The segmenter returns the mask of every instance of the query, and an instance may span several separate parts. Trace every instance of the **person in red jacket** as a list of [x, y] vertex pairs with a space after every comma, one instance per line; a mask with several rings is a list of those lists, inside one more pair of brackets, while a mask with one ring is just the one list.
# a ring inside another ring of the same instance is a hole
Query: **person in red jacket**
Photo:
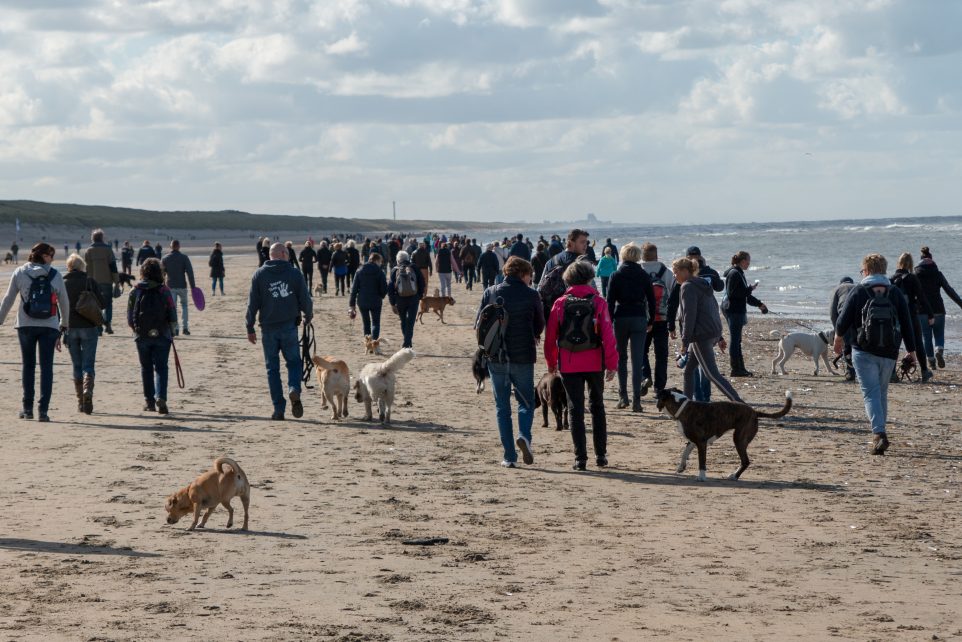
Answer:
[[594, 267], [588, 260], [577, 260], [566, 268], [562, 278], [568, 289], [553, 304], [547, 324], [544, 351], [549, 373], [560, 372], [567, 397], [569, 422], [575, 453], [574, 470], [585, 470], [587, 459], [585, 413], [585, 384], [588, 386], [589, 409], [592, 417], [593, 442], [597, 466], [602, 467], [608, 466], [607, 449], [606, 417], [603, 399], [604, 383], [612, 380], [618, 368], [619, 358], [613, 328], [606, 301], [592, 285], [595, 275]]

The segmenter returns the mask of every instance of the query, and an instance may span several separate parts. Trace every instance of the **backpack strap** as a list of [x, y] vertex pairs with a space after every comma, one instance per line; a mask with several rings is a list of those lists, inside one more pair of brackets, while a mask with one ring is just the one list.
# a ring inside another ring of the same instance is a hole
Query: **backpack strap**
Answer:
[[661, 279], [664, 275], [667, 270], [667, 266], [663, 264], [662, 264], [660, 269], [655, 275], [656, 278]]

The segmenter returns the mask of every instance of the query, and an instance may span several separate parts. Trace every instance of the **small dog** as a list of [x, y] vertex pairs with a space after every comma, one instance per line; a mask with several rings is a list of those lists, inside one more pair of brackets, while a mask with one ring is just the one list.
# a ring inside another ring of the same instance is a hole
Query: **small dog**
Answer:
[[472, 372], [477, 384], [476, 391], [479, 394], [483, 392], [485, 388], [485, 381], [489, 376], [489, 372], [487, 366], [487, 360], [484, 355], [484, 351], [479, 347], [475, 353], [472, 362]]
[[539, 381], [535, 389], [535, 408], [541, 407], [543, 415], [543, 427], [548, 427], [548, 409], [550, 408], [555, 418], [556, 426], [556, 431], [561, 431], [569, 428], [568, 419], [567, 398], [560, 374], [545, 373]]
[[250, 485], [245, 473], [233, 459], [226, 457], [220, 457], [214, 461], [211, 469], [197, 477], [191, 484], [167, 497], [165, 507], [168, 514], [167, 524], [175, 524], [184, 516], [193, 512], [193, 521], [188, 530], [193, 530], [198, 526], [201, 510], [207, 509], [198, 527], [204, 528], [208, 519], [219, 503], [227, 509], [229, 517], [226, 528], [231, 528], [233, 524], [234, 511], [230, 504], [232, 497], [239, 496], [244, 507], [244, 521], [242, 530], [248, 530], [248, 517], [250, 498]]
[[324, 290], [322, 285], [316, 285], [313, 290], [313, 296], [320, 296], [323, 294]]
[[347, 404], [350, 387], [350, 378], [348, 366], [345, 362], [329, 356], [323, 358], [316, 355], [311, 358], [318, 369], [317, 374], [321, 391], [322, 409], [327, 409], [329, 401], [333, 409], [332, 419], [336, 420], [348, 416]]
[[4, 259], [4, 264], [14, 263], [12, 262], [14, 261], [12, 252], [7, 252]]
[[684, 449], [676, 472], [681, 473], [686, 470], [688, 458], [693, 448], [698, 448], [699, 466], [698, 481], [706, 481], [706, 469], [707, 447], [729, 430], [734, 429], [733, 440], [741, 462], [740, 467], [729, 476], [729, 480], [737, 480], [750, 464], [747, 448], [758, 432], [758, 418], [778, 419], [786, 415], [792, 407], [792, 393], [787, 391], [784, 407], [776, 413], [765, 413], [757, 411], [746, 404], [724, 401], [706, 403], [691, 401], [678, 389], [665, 389], [657, 395], [657, 408], [665, 411], [678, 422], [678, 430], [688, 442]]
[[365, 335], [364, 338], [366, 354], [370, 354], [381, 355], [382, 353], [380, 349], [381, 344], [383, 339], [381, 338], [376, 339], [372, 339], [370, 335]]
[[780, 369], [781, 374], [787, 374], [784, 365], [797, 349], [807, 356], [813, 359], [815, 366], [814, 375], [819, 375], [819, 358], [823, 361], [826, 367], [830, 372], [835, 373], [835, 368], [829, 360], [829, 353], [832, 348], [835, 337], [834, 329], [826, 332], [810, 333], [797, 332], [789, 334], [781, 338], [777, 354], [772, 363], [772, 375], [776, 374], [776, 369]]
[[382, 425], [390, 426], [391, 420], [391, 410], [394, 402], [397, 372], [415, 357], [413, 349], [405, 348], [392, 355], [386, 362], [367, 364], [362, 368], [354, 386], [356, 401], [365, 403], [365, 421], [372, 421], [372, 405], [375, 401], [378, 405], [379, 419]]
[[417, 317], [418, 321], [423, 325], [423, 315], [426, 311], [431, 310], [437, 315], [443, 324], [445, 324], [444, 317], [444, 309], [449, 305], [454, 306], [455, 300], [449, 296], [439, 297], [439, 290], [435, 289], [435, 296], [427, 297], [422, 298], [419, 304], [419, 311]]

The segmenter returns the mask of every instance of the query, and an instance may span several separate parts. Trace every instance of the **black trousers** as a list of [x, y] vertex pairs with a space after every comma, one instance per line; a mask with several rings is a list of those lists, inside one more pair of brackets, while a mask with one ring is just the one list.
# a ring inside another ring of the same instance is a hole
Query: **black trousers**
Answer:
[[583, 372], [581, 373], [562, 373], [562, 380], [567, 396], [567, 400], [570, 430], [577, 461], [587, 461], [585, 410], [585, 388], [587, 384], [589, 408], [592, 420], [593, 443], [596, 459], [606, 456], [607, 433], [606, 426], [606, 417], [603, 398], [604, 386], [604, 372]]
[[319, 270], [321, 277], [321, 282], [322, 288], [324, 293], [327, 293], [328, 279], [330, 268], [320, 267]]
[[310, 267], [304, 266], [302, 268], [302, 272], [308, 287], [309, 291], [311, 291], [313, 287], [313, 266]]
[[667, 384], [669, 333], [667, 321], [657, 321], [652, 324], [652, 332], [646, 335], [643, 374], [645, 378], [652, 378], [652, 369], [650, 364], [649, 355], [650, 348], [654, 344], [654, 352], [655, 362], [653, 382], [656, 391], [663, 390]]

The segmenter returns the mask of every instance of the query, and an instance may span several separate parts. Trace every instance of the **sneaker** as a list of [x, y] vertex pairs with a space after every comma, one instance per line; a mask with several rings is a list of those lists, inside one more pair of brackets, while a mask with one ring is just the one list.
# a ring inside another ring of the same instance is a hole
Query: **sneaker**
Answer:
[[285, 416], [283, 412], [281, 412], [275, 411], [271, 416], [271, 420], [276, 421], [283, 421], [285, 420]]
[[165, 415], [169, 414], [168, 408], [165, 399], [157, 399], [156, 403], [157, 411], [160, 415]]
[[621, 397], [616, 407], [618, 409], [622, 409], [626, 408], [630, 405], [626, 397]]
[[515, 468], [517, 467], [515, 462], [511, 462], [506, 460], [503, 460], [500, 465], [505, 468]]
[[936, 350], [936, 362], [939, 368], [944, 368], [946, 367], [943, 350]]
[[145, 402], [143, 409], [146, 412], [156, 412], [157, 409], [154, 400], [150, 400]]
[[640, 396], [647, 396], [648, 392], [652, 385], [652, 381], [650, 377], [645, 379], [642, 383], [640, 391]]
[[530, 445], [527, 439], [521, 436], [519, 436], [515, 443], [521, 452], [523, 461], [527, 465], [531, 465], [534, 463], [534, 459], [530, 449]]
[[49, 417], [45, 412], [41, 412], [38, 416], [38, 421], [41, 422], [50, 422], [50, 418]]
[[292, 414], [295, 418], [299, 418], [303, 416], [303, 406], [300, 397], [300, 393], [296, 391], [291, 391], [289, 394], [289, 398], [291, 402], [292, 406]]
[[597, 458], [596, 463], [599, 468], [604, 468], [608, 466], [608, 461], [606, 456], [602, 456]]
[[24, 409], [26, 410], [21, 410], [18, 416], [21, 419], [25, 419], [30, 420], [34, 419], [32, 410], [28, 410]]
[[184, 328], [183, 333], [186, 336], [190, 336], [190, 334], [191, 334], [187, 328]]
[[922, 383], [926, 383], [934, 377], [934, 373], [930, 370], [927, 369], [922, 372], [922, 378], [921, 376]]
[[875, 434], [873, 441], [873, 447], [872, 454], [880, 456], [883, 455], [890, 445], [886, 433]]
[[577, 460], [573, 466], [573, 470], [580, 471], [585, 471], [586, 469], [586, 461], [581, 460]]

